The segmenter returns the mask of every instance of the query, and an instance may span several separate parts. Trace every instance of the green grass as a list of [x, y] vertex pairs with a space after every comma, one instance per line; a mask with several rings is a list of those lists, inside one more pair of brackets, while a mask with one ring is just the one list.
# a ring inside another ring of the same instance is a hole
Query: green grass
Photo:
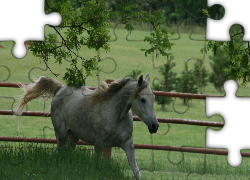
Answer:
[[73, 180], [82, 179], [108, 179], [106, 180], [115, 179], [134, 179], [124, 173], [124, 169], [125, 165], [124, 162], [120, 162], [115, 159], [110, 160], [106, 158], [102, 158], [98, 161], [94, 153], [91, 152], [94, 150], [87, 148], [78, 148], [74, 151], [63, 151], [59, 153], [56, 148], [50, 145], [38, 144], [34, 145], [34, 144], [27, 145], [21, 145], [15, 147], [9, 146], [1, 147], [0, 152], [0, 171], [1, 177], [6, 177], [10, 179], [42, 179], [46, 180], [57, 179], [75, 179]]
[[[182, 154], [178, 152], [160, 151], [153, 151], [154, 155], [152, 163], [152, 150], [136, 150], [136, 159], [140, 169], [146, 169], [154, 171], [152, 172], [145, 170], [141, 172], [143, 179], [185, 179], [189, 172], [204, 172], [204, 167], [206, 171], [202, 178], [207, 179], [235, 179], [235, 177], [242, 179], [249, 177], [249, 170], [250, 166], [247, 158], [243, 158], [243, 164], [236, 168], [229, 166], [227, 162], [227, 156], [207, 155], [205, 168], [204, 163], [205, 156], [202, 154], [184, 153], [184, 160], [182, 161]], [[110, 43], [111, 49], [108, 53], [100, 51], [101, 58], [111, 57], [117, 62], [117, 68], [113, 73], [107, 74], [114, 70], [115, 65], [112, 60], [107, 60], [100, 62], [100, 68], [107, 73], [100, 72], [99, 77], [99, 83], [97, 78], [90, 78], [86, 81], [88, 86], [96, 86], [106, 79], [120, 79], [127, 75], [131, 69], [135, 69], [138, 64], [144, 76], [149, 72], [151, 79], [151, 86], [153, 78], [159, 78], [158, 69], [153, 68], [151, 56], [145, 57], [143, 52], [139, 50], [150, 46], [142, 41], [126, 41], [127, 32], [122, 29], [116, 29], [117, 41]], [[45, 70], [45, 66], [38, 58], [34, 58], [30, 51], [24, 59], [17, 59], [12, 56], [11, 51], [13, 44], [12, 42], [1, 42], [5, 49], [0, 49], [0, 65], [5, 65], [10, 69], [11, 75], [7, 82], [17, 82], [30, 83], [28, 76], [31, 69], [30, 75], [35, 77], [48, 76], [53, 77], [49, 70]], [[160, 124], [158, 134], [163, 134], [168, 131], [167, 135], [153, 135], [153, 144], [157, 145], [176, 146], [205, 147], [206, 137], [206, 127], [188, 125], [168, 124]], [[38, 117], [21, 117], [20, 124], [18, 131], [17, 120], [15, 117], [0, 115], [0, 136], [14, 136], [55, 138], [53, 127], [50, 118]], [[189, 102], [189, 110], [183, 114], [176, 113], [176, 111], [185, 111], [188, 107], [182, 104], [181, 98], [176, 98], [176, 104], [166, 105], [167, 112], [161, 111], [160, 105], [155, 103], [155, 109], [157, 117], [174, 118], [179, 118], [208, 121], [225, 122], [221, 116], [206, 117], [205, 104], [205, 100], [193, 100]], [[174, 62], [177, 64], [174, 70], [179, 76], [184, 67], [184, 63], [188, 62], [189, 67], [192, 68], [196, 58], [203, 58], [203, 55], [199, 53], [201, 48], [205, 45], [203, 41], [194, 41], [189, 39], [189, 33], [180, 33], [180, 40], [170, 40], [176, 44], [171, 51], [174, 56]], [[14, 102], [13, 97], [17, 97], [22, 93], [21, 89], [15, 88], [0, 88], [0, 109], [10, 110]], [[151, 144], [150, 135], [146, 126], [141, 122], [134, 122], [134, 134], [133, 132], [134, 143], [143, 144]], [[113, 147], [112, 152], [112, 157], [119, 159], [125, 163], [125, 172], [130, 175], [133, 175], [123, 151]], [[49, 64], [52, 71], [61, 75], [57, 79], [62, 82], [62, 76], [69, 63], [65, 61], [61, 66], [54, 63], [52, 58]], [[44, 101], [36, 99], [29, 103], [27, 110], [32, 111], [44, 111]], [[139, 39], [143, 40], [143, 35], [148, 35], [148, 31], [138, 31], [132, 32], [128, 39]], [[242, 96], [249, 96], [249, 84], [245, 87], [239, 85], [237, 95]], [[217, 92], [213, 85], [209, 83], [204, 94], [223, 95]], [[85, 57], [90, 57], [97, 54], [94, 50], [81, 49], [80, 54]], [[0, 81], [8, 77], [7, 70], [0, 66]], [[155, 67], [158, 67], [166, 62], [166, 59], [159, 57], [154, 62]], [[204, 60], [206, 68], [211, 71], [208, 55], [206, 55]], [[194, 33], [191, 38], [203, 39], [205, 34]], [[45, 104], [45, 112], [50, 111], [50, 99]], [[201, 179], [200, 175], [193, 173], [189, 179]], [[112, 39], [116, 38], [111, 30], [111, 33]], [[172, 38], [178, 38], [177, 33]], [[51, 30], [46, 27], [47, 32]], [[171, 162], [178, 164], [174, 166]], [[212, 128], [217, 130], [220, 128]], [[38, 67], [34, 69], [31, 68]]]

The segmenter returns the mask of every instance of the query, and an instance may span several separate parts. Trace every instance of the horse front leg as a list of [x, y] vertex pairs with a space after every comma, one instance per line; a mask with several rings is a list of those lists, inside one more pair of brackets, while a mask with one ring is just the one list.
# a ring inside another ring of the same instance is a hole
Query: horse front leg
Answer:
[[101, 170], [100, 165], [101, 158], [103, 149], [103, 145], [102, 141], [97, 141], [96, 143], [95, 141], [94, 148], [95, 154], [95, 158], [96, 168], [99, 170]]
[[135, 159], [135, 155], [134, 146], [133, 139], [132, 137], [130, 138], [124, 143], [120, 146], [126, 153], [127, 158], [134, 175], [136, 179], [137, 180], [141, 180], [141, 177], [140, 172]]
[[95, 156], [96, 158], [97, 168], [98, 166], [102, 155], [103, 147], [103, 141], [101, 140], [97, 140], [94, 145]]
[[103, 141], [101, 140], [97, 140], [94, 145], [94, 150], [97, 156], [101, 156], [102, 155], [103, 147]]

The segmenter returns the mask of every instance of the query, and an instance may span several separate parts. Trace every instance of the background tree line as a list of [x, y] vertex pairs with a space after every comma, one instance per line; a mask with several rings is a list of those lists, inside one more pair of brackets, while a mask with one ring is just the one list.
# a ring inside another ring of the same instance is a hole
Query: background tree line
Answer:
[[[184, 10], [185, 9], [187, 10], [196, 17], [204, 17], [204, 15], [201, 10], [203, 9], [207, 9], [212, 19], [216, 19], [216, 18], [220, 19], [223, 17], [224, 13], [224, 9], [221, 5], [216, 5], [212, 7], [207, 7], [207, 0], [201, 0], [197, 1], [191, 0], [174, 0], [174, 4], [171, 0], [164, 0], [162, 1], [155, 1], [152, 5], [152, 10], [155, 11], [160, 9], [162, 11], [165, 22], [170, 23], [177, 23], [181, 21], [189, 21], [193, 19], [188, 13]], [[136, 11], [149, 11], [149, 8], [150, 4], [145, 0], [124, 0], [125, 3], [129, 4], [133, 3], [136, 4]], [[110, 10], [115, 10], [117, 5], [119, 4], [120, 0], [106, 0], [106, 3]], [[75, 2], [73, 0], [72, 5], [75, 9], [81, 7], [83, 2], [87, 2], [89, 0], [79, 0]], [[201, 22], [203, 26], [207, 22]], [[185, 8], [183, 9], [179, 8], [181, 7]]]

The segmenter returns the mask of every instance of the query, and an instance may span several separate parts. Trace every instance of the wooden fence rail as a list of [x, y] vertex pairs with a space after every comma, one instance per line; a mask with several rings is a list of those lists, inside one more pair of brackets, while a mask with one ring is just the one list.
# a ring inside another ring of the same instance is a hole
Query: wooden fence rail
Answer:
[[[219, 150], [200, 148], [183, 147], [169, 146], [154, 145], [140, 144], [134, 144], [134, 147], [138, 149], [146, 149], [161, 150], [176, 151], [196, 153], [226, 155], [228, 154], [228, 152], [224, 150]], [[197, 125], [202, 126], [219, 127], [223, 127], [224, 123], [205, 121], [193, 120], [173, 118], [157, 118], [160, 123], [173, 123], [180, 124]], [[187, 98], [198, 99], [205, 99], [208, 97], [224, 97], [222, 96], [211, 95], [197, 94], [185, 93], [169, 92], [157, 91], [153, 91], [153, 92], [156, 96], [175, 97]], [[25, 142], [29, 142], [50, 143], [56, 143], [56, 139], [48, 139], [30, 138], [4, 137], [0, 137], [0, 141], [4, 141]], [[52, 114], [43, 112], [35, 111], [26, 111], [28, 112], [23, 112], [22, 116], [31, 116], [50, 117], [51, 115]], [[22, 84], [16, 83], [14, 83], [0, 82], [0, 87], [11, 87], [18, 88]], [[13, 115], [13, 111], [9, 110], [0, 110], [0, 115]], [[111, 155], [111, 148], [104, 148], [103, 154], [106, 156], [110, 157]], [[82, 145], [92, 145], [87, 143], [80, 140], [77, 144]], [[250, 153], [241, 153], [243, 157], [250, 157]], [[133, 120], [136, 121], [140, 121], [140, 120], [137, 116], [133, 116]], [[88, 88], [93, 90], [97, 88], [94, 87], [88, 87]]]
[[[196, 148], [186, 147], [168, 146], [157, 145], [139, 144], [134, 144], [134, 148], [137, 149], [151, 149], [156, 150], [175, 151], [183, 152], [196, 153], [208, 154], [219, 155], [228, 155], [228, 151], [224, 150], [219, 150], [203, 148]], [[50, 143], [55, 144], [57, 143], [56, 139], [52, 139], [36, 138], [32, 138], [14, 137], [6, 137], [0, 136], [0, 141], [17, 142], [23, 142], [42, 143]], [[81, 145], [89, 145], [93, 146], [93, 144], [89, 144], [81, 140], [76, 144]], [[245, 152], [241, 152], [242, 157], [250, 157], [250, 153]]]

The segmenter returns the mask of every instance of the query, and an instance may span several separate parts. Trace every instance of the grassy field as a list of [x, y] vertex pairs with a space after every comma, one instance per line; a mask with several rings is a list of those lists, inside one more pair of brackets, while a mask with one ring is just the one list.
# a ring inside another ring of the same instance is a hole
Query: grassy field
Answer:
[[[140, 150], [136, 149], [136, 159], [142, 175], [142, 179], [186, 179], [187, 175], [191, 179], [249, 179], [250, 171], [250, 164], [248, 158], [244, 158], [241, 166], [234, 168], [228, 165], [227, 160], [227, 156], [222, 156], [198, 154], [163, 151]], [[128, 37], [129, 41], [126, 40], [127, 32], [122, 29], [116, 29], [117, 40], [110, 43], [111, 50], [107, 53], [100, 51], [101, 58], [107, 58], [100, 63], [101, 72], [99, 72], [99, 78], [90, 78], [86, 81], [88, 86], [96, 86], [106, 79], [119, 79], [124, 77], [133, 69], [139, 66], [144, 76], [149, 73], [152, 80], [159, 77], [158, 69], [154, 68], [151, 56], [145, 57], [143, 52], [139, 49], [150, 46], [142, 41], [130, 41], [133, 40], [143, 40], [143, 35], [148, 35], [148, 31], [134, 31]], [[161, 124], [157, 135], [150, 135], [146, 126], [141, 122], [134, 122], [134, 143], [143, 144], [149, 144], [173, 146], [205, 147], [206, 133], [206, 127], [188, 125], [166, 124]], [[5, 49], [0, 49], [0, 64], [8, 67], [11, 73], [7, 82], [15, 82], [30, 83], [29, 76], [33, 79], [42, 76], [53, 76], [40, 59], [34, 57], [29, 51], [24, 59], [17, 59], [12, 56], [11, 51], [13, 44], [12, 42], [1, 42]], [[50, 118], [36, 117], [21, 117], [20, 124], [18, 131], [17, 120], [15, 117], [0, 115], [0, 136], [40, 137], [51, 138], [55, 138], [52, 124]], [[186, 61], [191, 69], [197, 58], [204, 59], [205, 65], [208, 71], [211, 71], [209, 64], [209, 55], [200, 54], [200, 50], [204, 45], [204, 41], [199, 41], [189, 40], [189, 33], [174, 34], [172, 38], [177, 40], [171, 40], [175, 45], [171, 51], [174, 56], [174, 62], [177, 64], [174, 70], [178, 75], [182, 70]], [[182, 99], [176, 98], [175, 104], [168, 105], [165, 112], [161, 111], [161, 106], [155, 103], [155, 109], [157, 117], [174, 118], [180, 118], [206, 121], [225, 122], [221, 116], [206, 117], [204, 100], [195, 100], [189, 101], [189, 106], [182, 105]], [[23, 92], [17, 88], [0, 88], [0, 110], [10, 110], [16, 102], [16, 98]], [[44, 111], [48, 112], [50, 109], [50, 99], [46, 103], [42, 100], [34, 100], [28, 104], [26, 110], [33, 111]], [[132, 172], [126, 159], [124, 152], [117, 148], [112, 148], [112, 157], [119, 160], [124, 163], [124, 173], [132, 176]], [[69, 62], [65, 61], [60, 67], [51, 60], [49, 66], [53, 72], [60, 75], [57, 79], [62, 82], [62, 77]], [[237, 96], [249, 96], [249, 84], [245, 87], [239, 86]], [[78, 53], [84, 57], [91, 57], [97, 54], [94, 50], [83, 49]], [[217, 92], [213, 85], [209, 83], [204, 94], [224, 95]], [[5, 68], [0, 66], [0, 82], [8, 77], [8, 72]], [[161, 57], [154, 60], [154, 66], [158, 67], [167, 61]], [[193, 34], [192, 37], [200, 40], [204, 39], [205, 34]], [[111, 29], [111, 39], [114, 40], [115, 36]], [[175, 112], [177, 111], [182, 112], [188, 109], [187, 113], [181, 114]], [[113, 58], [116, 63], [116, 69], [114, 62], [107, 57]], [[51, 30], [46, 27], [48, 33]], [[5, 146], [7, 143], [0, 143]], [[82, 166], [86, 166], [83, 161]], [[194, 172], [189, 175], [190, 172]]]
[[[46, 180], [57, 179], [91, 179], [95, 180], [99, 179], [103, 179], [107, 180], [112, 179], [121, 179], [119, 180], [128, 179], [126, 180], [133, 179], [124, 173], [125, 169], [126, 170], [123, 162], [121, 163], [115, 159], [111, 159], [103, 158], [98, 161], [98, 164], [94, 153], [92, 153], [92, 149], [78, 148], [74, 151], [64, 151], [60, 153], [57, 152], [56, 148], [51, 147], [48, 145], [41, 144], [37, 145], [30, 145], [25, 147], [19, 144], [16, 148], [1, 148], [0, 150], [1, 164], [0, 162], [1, 171], [0, 169], [1, 179], [6, 176], [10, 179], [42, 179]], [[14, 170], [17, 173], [13, 173]]]

